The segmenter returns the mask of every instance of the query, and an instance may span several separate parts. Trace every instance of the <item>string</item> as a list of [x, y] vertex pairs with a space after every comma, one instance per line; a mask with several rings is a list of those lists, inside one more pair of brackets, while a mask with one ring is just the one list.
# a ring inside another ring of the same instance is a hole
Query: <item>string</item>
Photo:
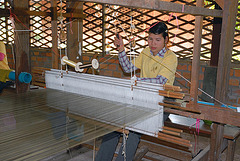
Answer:
[[17, 16], [13, 13], [11, 12], [11, 8], [9, 8], [10, 12], [10, 18], [12, 16], [13, 17], [14, 16], [16, 20], [22, 24], [22, 26], [23, 26], [29, 31], [31, 31], [23, 22], [19, 20]]
[[[10, 14], [9, 18], [15, 33], [15, 31], [28, 31], [32, 32], [34, 30], [30, 30], [23, 22], [19, 20], [17, 16], [13, 13], [12, 14], [11, 8], [9, 8]], [[21, 22], [19, 23], [21, 24], [28, 30], [15, 30], [15, 23], [14, 18], [18, 20], [17, 21]], [[57, 52], [53, 50], [55, 49], [52, 48], [50, 49], [53, 51], [53, 55], [54, 54], [61, 58]], [[46, 28], [45, 30], [47, 30]], [[15, 63], [15, 60], [14, 61]]]
[[66, 117], [66, 127], [65, 125], [66, 129], [66, 136], [65, 134], [66, 139], [66, 143], [67, 149], [69, 152], [71, 159], [72, 157], [71, 149], [69, 147], [68, 140], [69, 140], [68, 135], [68, 128], [69, 122], [68, 111], [69, 111], [67, 108]]
[[184, 12], [184, 3], [182, 6], [182, 12]]
[[[167, 69], [174, 74], [176, 73], [178, 75], [182, 78], [187, 82], [190, 84], [191, 84], [191, 82], [179, 73], [177, 71], [173, 71], [170, 69], [165, 65], [161, 62], [158, 61], [152, 57], [148, 55], [143, 53], [144, 55], [150, 58], [156, 62], [157, 63], [161, 65]], [[198, 90], [210, 97], [210, 98], [223, 105], [225, 105], [227, 108], [231, 108], [229, 107], [222, 102], [212, 96], [203, 90], [199, 88], [198, 89]]]
[[[68, 56], [67, 49], [67, 38], [65, 41], [66, 48], [65, 46], [65, 55]], [[68, 72], [68, 65], [66, 64], [65, 66], [66, 70], [65, 68], [66, 72]], [[61, 57], [60, 58], [61, 60]]]
[[[179, 30], [179, 26], [178, 19], [176, 13], [174, 13], [175, 19], [176, 19], [177, 27], [177, 32]], [[171, 13], [168, 19], [168, 23], [169, 23], [173, 15], [173, 13]], [[177, 35], [177, 34], [173, 34], [175, 35], [173, 41], [174, 43]], [[184, 5], [183, 4], [183, 6], [184, 6]], [[184, 7], [183, 8], [184, 10]]]
[[[132, 62], [131, 60], [132, 60], [133, 44], [130, 44], [130, 62]], [[132, 13], [131, 12], [130, 19], [131, 21], [130, 21], [131, 23], [130, 24], [132, 25], [130, 27], [131, 36], [132, 36], [132, 32], [133, 32], [133, 24], [132, 24]], [[131, 79], [133, 76], [132, 76], [132, 70], [134, 69], [130, 68], [130, 73], [131, 73]], [[131, 84], [131, 86], [134, 84]], [[132, 89], [134, 89], [132, 88]], [[132, 11], [131, 11], [132, 12]], [[135, 65], [135, 64], [134, 64]]]
[[[50, 140], [49, 138], [48, 142], [52, 141], [54, 141], [54, 139]], [[29, 109], [32, 110], [34, 109], [31, 109], [31, 106], [29, 106]], [[48, 143], [46, 142], [41, 143], [43, 144]], [[26, 102], [24, 103], [28, 104], [30, 103]], [[31, 111], [33, 116], [33, 113], [34, 115], [33, 111]], [[20, 138], [21, 138], [21, 136], [17, 137]], [[30, 97], [26, 97], [24, 98], [28, 98]], [[61, 147], [63, 146], [59, 146], [57, 147]], [[36, 113], [39, 114], [39, 112]], [[48, 129], [51, 130], [51, 129], [52, 128]], [[3, 137], [3, 135], [0, 136]], [[21, 95], [24, 96], [26, 95]], [[34, 96], [36, 95], [31, 95]], [[19, 98], [18, 100], [20, 101]], [[21, 108], [20, 105], [19, 107]], [[13, 154], [14, 156], [14, 151]], [[22, 105], [24, 105], [23, 103]], [[41, 105], [40, 107], [42, 107]], [[44, 105], [43, 107], [45, 107]], [[34, 116], [36, 116], [35, 114]], [[45, 121], [47, 121], [46, 119]], [[33, 145], [32, 143], [31, 145]], [[3, 99], [4, 99], [4, 98], [3, 97]], [[14, 107], [15, 109], [15, 106]], [[13, 109], [13, 108], [12, 107], [12, 109]], [[38, 117], [37, 116], [37, 118], [38, 118]], [[19, 121], [18, 122], [19, 124]], [[31, 124], [32, 124], [32, 123], [31, 122]], [[39, 129], [40, 129], [40, 128], [39, 127]], [[41, 128], [41, 130], [42, 130], [42, 129]], [[45, 132], [45, 129], [44, 130]], [[46, 130], [47, 130], [47, 129], [46, 128]], [[34, 143], [35, 143], [35, 142], [34, 141]], [[1, 145], [2, 145], [2, 144], [1, 143]], [[8, 159], [9, 159], [9, 158], [8, 157]]]
[[80, 34], [80, 23], [78, 19], [78, 44], [79, 42], [78, 46], [79, 44], [79, 49], [78, 53], [81, 58], [82, 53], [81, 48], [81, 44], [79, 36]]

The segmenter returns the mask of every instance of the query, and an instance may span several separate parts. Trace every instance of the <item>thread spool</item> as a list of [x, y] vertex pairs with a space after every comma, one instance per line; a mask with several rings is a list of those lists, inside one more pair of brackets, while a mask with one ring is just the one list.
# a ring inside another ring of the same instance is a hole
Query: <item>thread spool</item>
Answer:
[[73, 61], [69, 60], [67, 56], [64, 56], [61, 60], [61, 64], [64, 65], [68, 64], [69, 66], [74, 67], [76, 72], [83, 72], [84, 68], [87, 68], [92, 67], [94, 69], [98, 69], [99, 67], [99, 63], [97, 59], [93, 59], [91, 63], [92, 64], [86, 64], [84, 65], [80, 62], [76, 63]]
[[79, 67], [80, 69], [92, 67], [94, 69], [98, 69], [99, 67], [99, 63], [97, 59], [93, 59], [91, 63], [91, 64], [80, 65]]
[[84, 72], [82, 71], [84, 70], [79, 67], [83, 64], [80, 62], [76, 63], [76, 62], [69, 60], [67, 56], [65, 56], [61, 59], [61, 63], [62, 65], [66, 65], [66, 64], [72, 67], [74, 67], [76, 72]]
[[18, 77], [20, 82], [25, 83], [27, 84], [31, 82], [32, 78], [31, 74], [30, 74], [26, 72], [22, 72], [18, 75], [20, 76]]
[[[18, 80], [22, 83], [26, 83], [26, 84], [30, 83], [32, 79], [32, 75], [29, 73], [25, 72], [21, 72], [18, 77]], [[9, 79], [15, 81], [15, 72], [13, 71], [11, 71], [8, 76]]]
[[98, 69], [99, 67], [99, 63], [97, 59], [93, 59], [91, 63], [92, 63], [93, 70], [94, 69]]

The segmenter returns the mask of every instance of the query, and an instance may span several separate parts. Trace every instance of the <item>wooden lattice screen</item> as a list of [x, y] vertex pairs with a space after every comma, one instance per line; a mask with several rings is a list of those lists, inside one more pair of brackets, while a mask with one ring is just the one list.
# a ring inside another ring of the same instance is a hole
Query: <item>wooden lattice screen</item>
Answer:
[[[162, 21], [166, 22], [169, 28], [170, 41], [173, 43], [171, 49], [177, 54], [180, 59], [192, 59], [195, 17], [191, 15], [185, 14], [162, 12], [151, 10], [124, 7], [120, 6], [106, 5], [85, 2], [83, 5], [83, 11], [86, 17], [83, 21], [83, 51], [92, 53], [101, 52], [108, 50], [112, 53], [116, 52], [112, 43], [116, 32], [119, 32], [124, 38], [124, 42], [128, 43], [126, 35], [131, 39], [131, 18], [135, 28], [132, 32], [134, 37], [136, 35], [136, 45], [135, 50], [138, 54], [145, 47], [147, 39], [147, 33], [143, 31], [150, 26], [153, 22]], [[31, 28], [30, 36], [31, 46], [41, 48], [52, 48], [51, 25], [51, 18], [42, 16], [30, 16], [30, 30]], [[213, 17], [204, 17], [201, 55], [201, 59], [206, 60], [210, 60], [210, 55], [213, 24], [212, 25]], [[0, 40], [3, 40], [8, 43], [12, 43], [14, 34], [12, 28], [9, 17], [0, 17]], [[238, 12], [234, 43], [232, 62], [240, 63], [240, 6]], [[29, 5], [31, 11], [41, 11], [50, 12], [51, 2], [50, 0], [30, 0]], [[196, 2], [191, 0], [172, 0], [172, 2], [179, 3], [186, 5], [195, 5]], [[62, 6], [62, 11], [66, 13], [66, 0], [62, 0], [62, 4], [58, 0], [58, 11], [60, 11]], [[205, 8], [214, 8], [214, 2], [205, 2]], [[0, 2], [0, 7], [8, 9], [9, 7], [8, 3], [4, 2]], [[66, 42], [60, 42], [61, 49], [66, 47]], [[66, 25], [64, 25], [64, 29], [66, 32]], [[64, 19], [64, 24], [68, 22]], [[124, 29], [123, 33], [122, 27]], [[59, 26], [60, 28], [60, 21]]]
[[[132, 39], [131, 38], [131, 19], [132, 23], [135, 27], [132, 31], [133, 37], [138, 36], [135, 38], [136, 42], [135, 52], [139, 53], [145, 47], [147, 39], [147, 32], [143, 32], [145, 29], [150, 27], [153, 22], [164, 21], [168, 25], [169, 29], [170, 40], [172, 43], [171, 49], [177, 54], [179, 58], [184, 59], [188, 59], [192, 57], [193, 48], [193, 44], [195, 21], [195, 17], [191, 15], [155, 11], [151, 10], [131, 8], [116, 6], [104, 5], [92, 3], [84, 3], [84, 13], [86, 14], [86, 18], [84, 21], [84, 51], [89, 52], [96, 51], [94, 52], [102, 51], [102, 47], [101, 42], [105, 40], [105, 44], [111, 44], [112, 46], [110, 50], [114, 52], [113, 40], [116, 32], [120, 32], [124, 37], [125, 43], [128, 43], [128, 39]], [[212, 17], [205, 17], [203, 22], [204, 24], [203, 30], [202, 49], [202, 53], [201, 55], [202, 59], [209, 59], [210, 54], [212, 34], [211, 35], [212, 27]], [[192, 2], [181, 2], [187, 5], [195, 5], [195, 3], [191, 1]], [[106, 33], [103, 37], [102, 33]], [[206, 7], [210, 7], [208, 4]]]
[[[34, 47], [47, 48], [51, 48], [52, 46], [52, 40], [51, 21], [51, 17], [49, 16], [30, 16], [30, 30], [31, 28], [32, 32], [30, 32], [30, 38], [31, 46]], [[41, 1], [37, 0], [31, 0], [30, 2], [29, 0], [30, 10], [31, 11], [36, 11], [51, 12], [51, 3], [50, 1], [42, 0]], [[58, 2], [57, 11], [60, 12], [62, 6], [62, 13], [66, 13], [66, 1], [62, 1], [62, 4], [61, 3], [59, 0]], [[66, 43], [64, 42], [59, 42], [59, 43], [62, 49], [66, 47]], [[63, 23], [66, 24], [66, 18], [64, 18]], [[58, 22], [59, 29], [60, 27], [61, 25], [59, 20]], [[62, 29], [66, 31], [66, 26], [65, 25]], [[58, 31], [58, 33], [60, 32], [60, 28]]]

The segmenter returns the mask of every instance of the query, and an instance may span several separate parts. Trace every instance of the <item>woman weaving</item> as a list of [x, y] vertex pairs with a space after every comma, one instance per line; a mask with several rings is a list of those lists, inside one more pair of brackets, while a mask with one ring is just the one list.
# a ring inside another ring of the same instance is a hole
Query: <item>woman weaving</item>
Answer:
[[[168, 29], [166, 25], [162, 22], [158, 22], [154, 24], [149, 30], [148, 43], [148, 47], [145, 48], [136, 59], [130, 62], [126, 54], [122, 38], [119, 34], [115, 39], [114, 43], [117, 47], [119, 60], [123, 70], [127, 73], [129, 73], [134, 70], [141, 69], [140, 78], [135, 78], [139, 81], [142, 81], [161, 84], [166, 84], [173, 85], [175, 77], [175, 74], [177, 66], [177, 59], [176, 55], [172, 51], [167, 48], [167, 44], [169, 40]], [[121, 133], [115, 132], [111, 132], [113, 133], [108, 134], [103, 137], [102, 143], [96, 157], [96, 161], [111, 161], [115, 152], [116, 147]], [[133, 161], [134, 157], [141, 135], [141, 134], [134, 132], [130, 132], [126, 144], [126, 161]], [[120, 154], [122, 154], [122, 145], [117, 155], [116, 161], [124, 161], [124, 156]]]

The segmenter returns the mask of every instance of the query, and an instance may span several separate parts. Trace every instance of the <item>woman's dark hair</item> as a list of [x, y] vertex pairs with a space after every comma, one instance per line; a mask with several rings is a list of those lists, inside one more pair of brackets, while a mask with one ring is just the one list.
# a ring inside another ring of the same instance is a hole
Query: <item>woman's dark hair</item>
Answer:
[[158, 34], [162, 34], [163, 38], [166, 39], [164, 38], [169, 37], [168, 34], [168, 30], [167, 25], [163, 22], [158, 22], [154, 23], [150, 26], [154, 26], [149, 29], [149, 33]]

